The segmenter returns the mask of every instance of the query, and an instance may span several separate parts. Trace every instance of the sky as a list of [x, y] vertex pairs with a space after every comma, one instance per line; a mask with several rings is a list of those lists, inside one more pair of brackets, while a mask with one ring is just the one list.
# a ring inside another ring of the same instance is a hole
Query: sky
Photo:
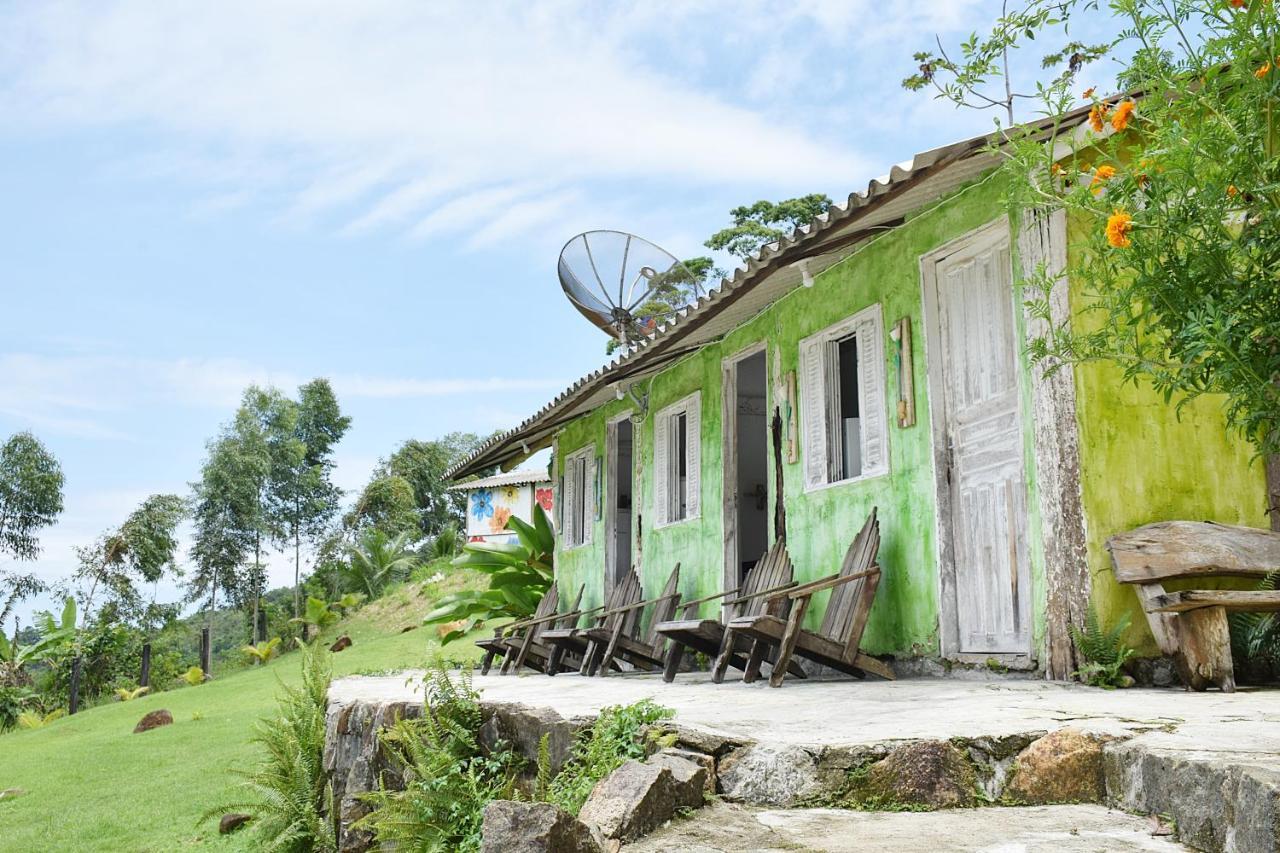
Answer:
[[[702, 244], [736, 205], [820, 191], [840, 201], [911, 154], [992, 129], [992, 114], [961, 111], [898, 85], [913, 69], [911, 53], [988, 26], [1000, 7], [996, 0], [888, 4], [871, 0], [487, 3], [368, 0], [349, 3], [0, 0], [0, 440], [29, 429], [59, 458], [66, 476], [66, 512], [42, 537], [42, 556], [24, 567], [54, 581], [75, 569], [73, 549], [119, 523], [149, 493], [188, 493], [206, 449], [249, 383], [272, 384], [288, 391], [316, 376], [328, 376], [354, 425], [337, 449], [336, 482], [358, 490], [378, 461], [406, 439], [511, 428], [604, 359], [605, 339], [564, 300], [555, 276], [555, 258], [566, 239], [591, 228], [637, 232], [682, 258], [707, 253]], [[272, 584], [291, 581], [291, 562], [272, 560]]]

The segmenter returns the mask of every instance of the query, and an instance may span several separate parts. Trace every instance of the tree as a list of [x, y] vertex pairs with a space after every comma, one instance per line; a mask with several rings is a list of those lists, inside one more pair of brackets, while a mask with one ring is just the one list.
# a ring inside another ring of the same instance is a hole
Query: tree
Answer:
[[451, 467], [482, 444], [486, 439], [472, 433], [452, 432], [435, 441], [407, 440], [390, 457], [381, 461], [357, 503], [348, 527], [359, 526], [361, 522], [374, 523], [390, 536], [406, 528], [399, 526], [405, 519], [403, 485], [408, 484], [417, 518], [418, 538], [434, 535], [448, 523], [461, 524], [465, 519], [465, 494], [448, 490], [452, 483], [446, 476]]
[[391, 538], [377, 528], [370, 528], [362, 534], [357, 545], [350, 549], [348, 562], [342, 572], [347, 588], [368, 596], [370, 600], [378, 598], [389, 584], [406, 578], [419, 561], [419, 557], [411, 548], [411, 534], [405, 531]]
[[[194, 569], [189, 577], [188, 592], [190, 600], [208, 599], [207, 612], [211, 633], [218, 591], [230, 597], [239, 596], [245, 584], [244, 564], [260, 533], [258, 484], [268, 463], [258, 449], [256, 441], [245, 441], [244, 435], [252, 424], [246, 423], [240, 430], [225, 426], [221, 435], [209, 444], [207, 457], [198, 483], [193, 484], [194, 496], [193, 504], [194, 540], [191, 552]], [[236, 417], [251, 419], [243, 411]]]
[[348, 513], [344, 521], [349, 533], [370, 528], [378, 530], [389, 536], [394, 536], [408, 532], [416, 539], [420, 536], [422, 515], [415, 499], [413, 486], [403, 476], [389, 475], [374, 478], [362, 491], [355, 505]]
[[[37, 531], [52, 524], [63, 509], [63, 488], [65, 480], [59, 463], [35, 437], [26, 431], [14, 435], [0, 447], [0, 556], [7, 555], [18, 560], [32, 560], [40, 553]], [[20, 602], [44, 590], [44, 584], [35, 575], [0, 570], [0, 629]]]
[[[177, 527], [188, 514], [188, 506], [180, 496], [169, 494], [157, 494], [147, 498], [134, 510], [120, 527], [103, 534], [93, 545], [75, 549], [80, 563], [75, 577], [82, 587], [81, 599], [85, 622], [89, 621], [99, 590], [108, 597], [98, 611], [99, 621], [119, 621], [134, 624], [148, 634], [169, 616], [175, 615], [174, 608], [157, 606], [155, 587], [166, 573], [179, 574], [176, 558], [178, 546]], [[145, 584], [153, 587], [150, 601], [145, 603], [142, 588]]]
[[304, 541], [314, 544], [326, 530], [329, 522], [338, 511], [341, 492], [331, 481], [333, 466], [333, 449], [349, 427], [352, 419], [343, 415], [329, 382], [324, 379], [317, 379], [300, 387], [298, 401], [283, 400], [278, 405], [292, 411], [273, 422], [274, 428], [285, 432], [272, 445], [274, 449], [268, 512], [276, 519], [275, 527], [280, 545], [293, 547], [295, 568], [294, 601], [294, 617], [301, 615], [301, 549]]
[[828, 211], [832, 203], [826, 194], [810, 194], [774, 203], [762, 200], [748, 206], [740, 206], [732, 210], [733, 225], [716, 232], [704, 243], [708, 248], [725, 251], [743, 260], [751, 258], [765, 245], [778, 241], [797, 228], [810, 222]]
[[[1067, 136], [1061, 123], [1050, 129], [1059, 146], [1044, 145], [1028, 133], [1010, 131], [999, 151], [1010, 160], [1011, 202], [1016, 208], [1060, 208], [1089, 227], [1087, 245], [1073, 256], [1074, 274], [1090, 283], [1094, 298], [1087, 310], [1063, 324], [1050, 313], [1048, 295], [1056, 281], [1043, 266], [1027, 276], [1027, 285], [1038, 294], [1030, 310], [1049, 325], [1051, 331], [1031, 344], [1032, 357], [1051, 366], [1103, 360], [1118, 365], [1127, 381], [1149, 383], [1179, 408], [1202, 394], [1222, 394], [1227, 424], [1273, 462], [1268, 469], [1280, 480], [1280, 475], [1280, 318], [1280, 191], [1280, 26], [1275, 5], [1263, 0], [1222, 0], [1196, 5], [1155, 0], [1112, 0], [1117, 36], [1111, 51], [1122, 56], [1121, 85], [1151, 96], [1098, 98], [1091, 89], [1083, 95], [1091, 106], [1086, 137]], [[1040, 87], [1044, 114], [1060, 116], [1077, 100], [1068, 74]], [[1268, 503], [1273, 528], [1280, 529], [1280, 482], [1272, 481]], [[1073, 1], [1053, 4], [1060, 15], [1095, 5]], [[983, 79], [983, 68], [963, 69], [967, 87]], [[1032, 1], [1031, 10], [1050, 4]], [[1034, 37], [1034, 27], [1019, 38]]]

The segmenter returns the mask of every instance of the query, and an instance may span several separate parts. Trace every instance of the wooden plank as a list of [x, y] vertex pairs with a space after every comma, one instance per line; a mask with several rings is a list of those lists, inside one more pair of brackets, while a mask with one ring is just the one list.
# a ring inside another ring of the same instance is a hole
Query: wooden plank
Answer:
[[1153, 612], [1170, 613], [1184, 612], [1207, 607], [1222, 607], [1228, 612], [1273, 612], [1280, 611], [1280, 591], [1198, 590], [1189, 590], [1162, 594], [1154, 597], [1151, 602]]
[[1162, 653], [1168, 655], [1176, 655], [1179, 647], [1179, 629], [1176, 619], [1172, 614], [1153, 612], [1153, 601], [1165, 593], [1163, 585], [1157, 583], [1136, 584], [1134, 588], [1146, 614], [1149, 626], [1155, 640]]
[[804, 615], [811, 599], [806, 596], [796, 601], [793, 606], [787, 622], [786, 629], [781, 640], [777, 657], [769, 681], [770, 687], [776, 688], [781, 686], [785, 678], [787, 668], [790, 663], [803, 629], [801, 627]]
[[1235, 692], [1235, 685], [1228, 624], [1225, 611], [1220, 607], [1208, 607], [1182, 613], [1176, 617], [1180, 624], [1181, 644], [1175, 659], [1184, 681], [1191, 690], [1202, 691], [1214, 683], [1227, 693]]
[[1106, 544], [1111, 554], [1115, 577], [1122, 583], [1142, 583], [1169, 579], [1223, 575], [1228, 576], [1259, 577], [1280, 569], [1280, 534], [1259, 529], [1206, 522], [1169, 521], [1151, 524], [1111, 537]]

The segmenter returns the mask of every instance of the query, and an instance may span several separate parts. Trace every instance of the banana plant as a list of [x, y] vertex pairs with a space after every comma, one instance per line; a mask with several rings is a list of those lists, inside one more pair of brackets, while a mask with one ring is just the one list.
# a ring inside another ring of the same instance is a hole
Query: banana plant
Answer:
[[37, 613], [36, 622], [40, 637], [35, 643], [25, 646], [20, 644], [16, 635], [10, 640], [0, 631], [0, 685], [20, 686], [29, 680], [26, 675], [26, 668], [29, 664], [42, 662], [70, 647], [76, 639], [76, 604], [73, 598], [66, 598], [60, 623], [48, 612]]
[[500, 618], [520, 619], [531, 616], [552, 582], [554, 570], [554, 533], [542, 507], [535, 503], [532, 524], [512, 516], [505, 527], [516, 534], [518, 541], [514, 543], [479, 542], [466, 544], [461, 555], [451, 562], [456, 567], [477, 570], [490, 575], [488, 589], [456, 592], [442, 597], [424, 619], [424, 624], [459, 623], [441, 638], [442, 645], [458, 640], [482, 622]]
[[308, 639], [310, 639], [339, 620], [340, 616], [331, 606], [322, 599], [308, 595], [303, 614], [290, 620], [290, 622], [307, 625]]
[[135, 688], [116, 688], [115, 693], [120, 702], [125, 702], [132, 701], [150, 692], [150, 686], [144, 686]]
[[260, 665], [266, 664], [274, 656], [281, 641], [278, 636], [267, 641], [261, 642], [255, 645], [246, 645], [241, 650], [257, 664]]

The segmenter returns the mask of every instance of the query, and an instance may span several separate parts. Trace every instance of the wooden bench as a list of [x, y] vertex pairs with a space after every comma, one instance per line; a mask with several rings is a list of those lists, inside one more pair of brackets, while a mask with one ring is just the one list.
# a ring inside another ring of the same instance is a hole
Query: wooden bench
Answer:
[[1280, 591], [1191, 589], [1166, 592], [1163, 582], [1172, 580], [1241, 577], [1260, 579], [1280, 569], [1280, 534], [1259, 529], [1202, 522], [1174, 521], [1151, 524], [1111, 537], [1107, 543], [1117, 581], [1134, 585], [1160, 651], [1173, 657], [1187, 688], [1200, 691], [1215, 683], [1224, 692], [1234, 692], [1235, 686], [1227, 614], [1233, 612], [1280, 611]]

